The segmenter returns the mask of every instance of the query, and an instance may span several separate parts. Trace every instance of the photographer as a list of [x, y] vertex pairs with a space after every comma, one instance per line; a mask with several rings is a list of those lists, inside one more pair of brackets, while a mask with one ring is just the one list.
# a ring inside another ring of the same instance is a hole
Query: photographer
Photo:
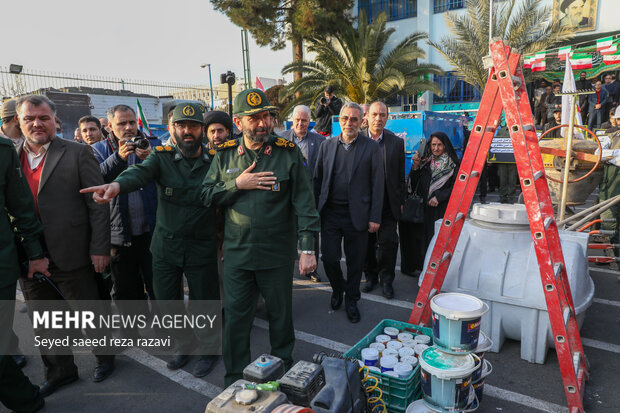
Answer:
[[[115, 291], [115, 300], [145, 300], [145, 286], [149, 297], [153, 299], [152, 272], [152, 258], [149, 248], [154, 227], [157, 207], [157, 191], [154, 183], [150, 183], [138, 190], [119, 196], [110, 203], [111, 247], [110, 269]], [[124, 105], [116, 105], [108, 110], [107, 116], [111, 130], [106, 139], [96, 143], [92, 147], [99, 164], [105, 183], [110, 183], [122, 172], [132, 165], [142, 163], [152, 151], [152, 146], [162, 145], [159, 140], [148, 138], [137, 129], [137, 120], [135, 112], [131, 107]]]
[[327, 85], [324, 90], [324, 95], [317, 104], [314, 114], [316, 119], [316, 124], [314, 130], [318, 133], [324, 136], [331, 136], [332, 124], [331, 120], [332, 116], [338, 115], [342, 107], [342, 102], [334, 93], [334, 85]]

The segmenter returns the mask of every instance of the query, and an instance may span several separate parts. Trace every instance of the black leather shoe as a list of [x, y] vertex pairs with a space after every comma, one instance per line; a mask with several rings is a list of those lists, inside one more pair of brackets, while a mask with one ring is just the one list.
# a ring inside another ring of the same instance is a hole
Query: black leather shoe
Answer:
[[202, 356], [198, 361], [194, 367], [192, 374], [196, 377], [203, 377], [209, 374], [216, 364], [218, 359], [218, 356]]
[[333, 310], [337, 310], [341, 307], [343, 299], [343, 293], [341, 292], [333, 292], [331, 296], [331, 307]]
[[27, 410], [17, 411], [12, 411], [12, 413], [34, 413], [39, 411], [45, 406], [45, 402], [44, 398], [40, 395], [38, 395], [36, 399], [33, 402], [33, 404], [31, 408]]
[[40, 397], [46, 397], [52, 394], [61, 387], [69, 384], [78, 380], [78, 374], [70, 376], [60, 379], [47, 381], [43, 383], [40, 387]]
[[171, 370], [177, 370], [181, 368], [187, 364], [190, 358], [188, 355], [175, 355], [174, 358], [167, 363], [167, 368]]
[[320, 275], [315, 271], [311, 272], [312, 273], [307, 274], [307, 276], [311, 281], [316, 283], [320, 283], [321, 281]]
[[13, 355], [12, 358], [15, 363], [20, 369], [26, 366], [27, 362], [27, 360], [25, 356], [23, 355]]
[[394, 291], [393, 287], [391, 283], [384, 283], [383, 288], [383, 296], [388, 299], [392, 299], [394, 296]]
[[346, 304], [346, 310], [347, 316], [350, 322], [353, 323], [358, 323], [360, 320], [360, 313], [358, 308], [357, 307], [356, 302], [353, 301]]
[[362, 287], [362, 292], [367, 293], [371, 292], [374, 289], [377, 284], [377, 282], [373, 280], [367, 280], [363, 288]]
[[95, 368], [93, 375], [92, 381], [96, 383], [103, 381], [109, 377], [115, 368], [115, 364], [113, 360], [98, 364]]

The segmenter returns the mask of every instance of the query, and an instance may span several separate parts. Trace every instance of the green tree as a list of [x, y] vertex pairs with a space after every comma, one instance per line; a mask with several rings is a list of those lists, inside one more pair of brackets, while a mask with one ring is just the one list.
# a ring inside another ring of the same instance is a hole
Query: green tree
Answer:
[[425, 54], [416, 43], [426, 38], [427, 34], [416, 32], [411, 34], [391, 49], [387, 48], [387, 42], [396, 29], [386, 28], [387, 18], [385, 13], [380, 14], [371, 24], [367, 23], [365, 12], [361, 10], [357, 29], [351, 24], [342, 24], [339, 33], [329, 36], [314, 37], [308, 40], [308, 51], [315, 54], [315, 59], [311, 61], [292, 62], [284, 67], [282, 73], [302, 72], [304, 76], [283, 88], [281, 96], [298, 96], [286, 107], [284, 115], [295, 105], [302, 104], [313, 105], [322, 94], [324, 87], [330, 84], [334, 85], [337, 95], [358, 103], [367, 103], [377, 100], [384, 100], [398, 94], [414, 94], [429, 90], [436, 93], [441, 92], [437, 84], [427, 78], [429, 74], [443, 74], [442, 70], [434, 64], [419, 64], [416, 60], [425, 58]]
[[[488, 76], [488, 70], [484, 68], [482, 59], [489, 54], [489, 18], [490, 4], [489, 0], [466, 0], [466, 13], [447, 12], [445, 16], [445, 22], [452, 34], [436, 42], [428, 42], [442, 54], [464, 80], [482, 91], [486, 84]], [[570, 29], [560, 28], [559, 21], [553, 21], [551, 7], [542, 6], [543, 0], [507, 0], [500, 2], [496, 1], [493, 8], [493, 25], [492, 34], [494, 38], [501, 38], [524, 55], [531, 55], [535, 53], [552, 47], [562, 41], [572, 37]], [[522, 3], [517, 9], [517, 1]]]
[[[314, 35], [318, 36], [333, 32], [337, 26], [350, 20], [346, 12], [352, 7], [353, 0], [210, 0], [215, 9], [227, 15], [233, 23], [248, 30], [260, 46], [270, 46], [274, 51], [284, 48], [287, 39], [292, 41], [295, 61], [303, 61], [303, 40]], [[301, 74], [296, 74], [296, 80]]]

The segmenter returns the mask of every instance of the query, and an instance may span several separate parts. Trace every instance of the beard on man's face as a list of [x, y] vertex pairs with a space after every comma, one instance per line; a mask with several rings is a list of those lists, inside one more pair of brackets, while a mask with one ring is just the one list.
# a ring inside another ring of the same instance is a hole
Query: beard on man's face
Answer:
[[245, 137], [254, 142], [259, 143], [263, 143], [268, 141], [270, 135], [270, 131], [266, 128], [257, 128], [254, 130], [244, 130], [243, 133]]
[[[185, 156], [191, 157], [197, 154], [202, 144], [202, 138], [196, 138], [190, 134], [186, 134], [181, 137], [175, 132], [174, 136], [178, 147]], [[191, 141], [185, 141], [186, 138], [191, 138]]]

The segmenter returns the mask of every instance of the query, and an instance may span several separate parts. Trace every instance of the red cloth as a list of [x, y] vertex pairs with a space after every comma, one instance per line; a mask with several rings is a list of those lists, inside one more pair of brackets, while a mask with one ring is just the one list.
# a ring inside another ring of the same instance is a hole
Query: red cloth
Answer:
[[599, 90], [597, 91], [596, 92], [597, 98], [597, 102], [595, 103], [600, 104], [600, 99], [601, 91]]
[[43, 158], [37, 167], [33, 169], [31, 169], [26, 151], [22, 149], [20, 156], [20, 161], [22, 168], [24, 172], [34, 199], [35, 207], [37, 216], [39, 217], [38, 202], [37, 198], [39, 185], [40, 183], [42, 170], [45, 162], [46, 153]]

